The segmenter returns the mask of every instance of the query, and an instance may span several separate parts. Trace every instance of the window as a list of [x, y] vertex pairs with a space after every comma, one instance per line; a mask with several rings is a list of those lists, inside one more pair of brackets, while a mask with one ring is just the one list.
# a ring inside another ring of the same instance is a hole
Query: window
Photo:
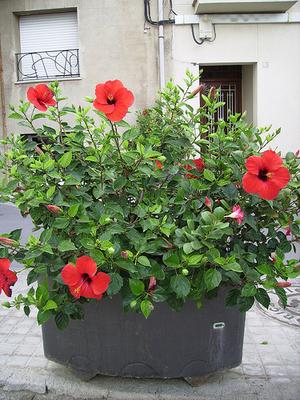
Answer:
[[77, 77], [79, 76], [79, 61], [77, 12], [63, 12], [59, 13], [40, 14], [21, 16], [19, 18], [20, 44], [21, 52], [16, 55], [18, 81], [31, 80], [51, 79]]

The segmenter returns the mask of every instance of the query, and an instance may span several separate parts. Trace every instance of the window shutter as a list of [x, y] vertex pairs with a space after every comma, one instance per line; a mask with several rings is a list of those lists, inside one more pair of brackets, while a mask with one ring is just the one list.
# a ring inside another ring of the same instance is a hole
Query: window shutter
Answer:
[[21, 55], [20, 59], [19, 72], [22, 71], [22, 80], [52, 78], [70, 76], [79, 76], [78, 53], [76, 49], [78, 49], [78, 37], [77, 12], [63, 12], [61, 13], [37, 14], [32, 15], [20, 16], [19, 23]]
[[20, 16], [19, 24], [20, 30], [20, 35], [21, 53], [36, 52], [56, 50], [78, 49], [78, 37], [77, 14], [76, 12], [64, 12], [66, 13], [40, 14], [36, 15]]

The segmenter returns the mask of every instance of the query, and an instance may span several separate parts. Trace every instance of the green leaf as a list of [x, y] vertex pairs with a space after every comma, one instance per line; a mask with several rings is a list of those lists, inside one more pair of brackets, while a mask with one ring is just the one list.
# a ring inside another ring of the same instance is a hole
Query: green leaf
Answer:
[[163, 257], [163, 261], [166, 266], [172, 268], [178, 268], [181, 266], [179, 258], [177, 254], [175, 253], [166, 253]]
[[287, 296], [285, 291], [284, 288], [279, 288], [277, 287], [276, 286], [275, 291], [279, 298], [284, 308], [287, 306]]
[[56, 310], [58, 306], [57, 306], [56, 302], [52, 300], [48, 300], [46, 304], [43, 308], [43, 311], [52, 310]]
[[246, 297], [255, 296], [255, 295], [257, 291], [256, 286], [250, 283], [246, 283], [242, 289], [241, 294], [242, 297]]
[[98, 264], [96, 265], [102, 265], [105, 261], [105, 257], [101, 251], [97, 249], [91, 249], [89, 252], [90, 257]]
[[201, 262], [204, 258], [204, 255], [198, 254], [194, 255], [192, 255], [188, 257], [187, 261], [189, 266], [195, 266], [201, 264]]
[[254, 297], [240, 297], [238, 302], [239, 308], [239, 309], [241, 312], [245, 312], [249, 310], [253, 306], [254, 302]]
[[194, 250], [193, 245], [192, 247], [192, 243], [185, 243], [183, 246], [183, 250], [185, 254], [189, 254], [193, 252]]
[[84, 248], [89, 249], [91, 250], [95, 248], [95, 240], [92, 238], [88, 236], [83, 238], [80, 241], [80, 243]]
[[268, 308], [270, 304], [270, 298], [268, 294], [265, 289], [261, 288], [260, 288], [256, 290], [258, 291], [257, 292], [255, 296], [255, 299], [266, 308], [268, 309]]
[[135, 279], [129, 279], [129, 285], [132, 293], [137, 296], [141, 295], [144, 291], [145, 290], [145, 286], [143, 282], [141, 280]]
[[72, 241], [69, 239], [70, 240], [65, 240], [59, 243], [58, 248], [59, 251], [64, 252], [69, 251], [76, 250], [76, 248]]
[[37, 316], [37, 321], [39, 325], [41, 325], [45, 323], [47, 321], [48, 321], [52, 314], [50, 310], [42, 311], [44, 310], [39, 310]]
[[146, 267], [151, 267], [151, 265], [149, 259], [145, 256], [140, 256], [137, 261], [142, 265]]
[[117, 260], [116, 263], [120, 268], [126, 270], [130, 272], [136, 272], [136, 267], [134, 263], [128, 260]]
[[263, 265], [258, 265], [256, 268], [261, 274], [266, 275], [272, 276], [273, 274], [273, 270], [271, 265], [267, 264], [261, 264]]
[[170, 281], [170, 286], [171, 288], [176, 294], [179, 298], [185, 298], [189, 293], [191, 289], [191, 285], [190, 282], [185, 276], [181, 275], [175, 275], [174, 277], [173, 275]]
[[235, 306], [237, 303], [240, 295], [240, 291], [237, 289], [233, 289], [231, 290], [230, 290], [226, 299], [226, 306]]
[[56, 188], [56, 186], [51, 186], [47, 191], [46, 193], [46, 197], [49, 199], [51, 199], [53, 196], [55, 192]]
[[203, 173], [204, 178], [209, 181], [212, 182], [216, 180], [214, 173], [212, 171], [205, 169]]
[[8, 117], [12, 119], [24, 119], [24, 117], [20, 114], [16, 112], [14, 112], [10, 114], [9, 115]]
[[68, 315], [62, 312], [58, 312], [56, 316], [55, 317], [55, 321], [58, 328], [58, 329], [62, 330], [66, 328], [67, 327], [69, 323], [69, 319]]
[[213, 220], [213, 215], [212, 213], [208, 211], [205, 211], [201, 213], [201, 217], [202, 219], [205, 223], [205, 224], [209, 225], [213, 223], [214, 219]]
[[59, 165], [64, 168], [68, 167], [72, 161], [72, 152], [70, 151], [63, 154], [63, 155], [58, 161]]
[[207, 290], [209, 291], [219, 286], [222, 280], [222, 276], [220, 272], [218, 270], [214, 269], [208, 269], [210, 270], [206, 270], [204, 274], [204, 280]]
[[110, 296], [117, 294], [119, 292], [123, 285], [123, 279], [120, 274], [116, 273], [109, 273], [110, 278], [110, 282], [109, 286], [107, 290], [107, 294]]
[[148, 300], [143, 300], [141, 303], [140, 308], [145, 318], [147, 318], [149, 317], [151, 313], [154, 308], [153, 304]]
[[68, 211], [68, 215], [71, 217], [75, 217], [78, 211], [80, 204], [75, 204], [71, 205]]

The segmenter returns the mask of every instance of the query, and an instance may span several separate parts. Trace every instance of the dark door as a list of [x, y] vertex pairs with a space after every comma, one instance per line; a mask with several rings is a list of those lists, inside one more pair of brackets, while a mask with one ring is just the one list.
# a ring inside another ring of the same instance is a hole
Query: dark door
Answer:
[[220, 101], [225, 102], [224, 106], [218, 109], [218, 113], [217, 117], [226, 120], [228, 115], [229, 109], [231, 113], [242, 113], [242, 70], [241, 66], [200, 66], [200, 70], [204, 70], [203, 71], [200, 78], [200, 83], [205, 84], [207, 92], [213, 86], [220, 90]]

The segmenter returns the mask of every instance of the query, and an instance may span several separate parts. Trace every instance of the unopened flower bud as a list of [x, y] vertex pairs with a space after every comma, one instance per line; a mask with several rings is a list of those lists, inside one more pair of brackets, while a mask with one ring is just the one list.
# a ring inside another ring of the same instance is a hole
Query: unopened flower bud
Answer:
[[0, 244], [3, 244], [7, 246], [13, 246], [17, 245], [17, 242], [15, 240], [5, 237], [0, 237]]
[[62, 212], [62, 209], [59, 207], [55, 205], [46, 205], [46, 207], [48, 210], [49, 211], [54, 214], [58, 214]]
[[184, 268], [185, 269], [182, 269], [181, 273], [183, 274], [181, 275], [187, 276], [189, 273], [188, 269]]
[[284, 281], [282, 282], [277, 282], [276, 286], [280, 288], [284, 288], [289, 287], [292, 285], [291, 282]]
[[128, 258], [128, 254], [127, 251], [121, 251], [120, 256], [123, 258], [127, 259]]
[[197, 88], [192, 91], [189, 97], [191, 98], [195, 96], [199, 93], [202, 94], [204, 92], [205, 88], [205, 84], [200, 84]]
[[295, 156], [298, 157], [300, 153], [300, 149], [299, 149], [295, 152]]
[[148, 289], [148, 291], [154, 290], [154, 289], [156, 286], [157, 282], [155, 277], [153, 276], [151, 276], [150, 279]]
[[209, 98], [213, 99], [213, 101], [216, 97], [216, 87], [212, 86], [210, 89], [209, 94]]
[[212, 207], [212, 202], [206, 195], [205, 200], [205, 205], [210, 208]]
[[40, 147], [39, 146], [35, 146], [35, 149], [34, 149], [37, 154], [40, 155], [44, 154], [44, 153]]

